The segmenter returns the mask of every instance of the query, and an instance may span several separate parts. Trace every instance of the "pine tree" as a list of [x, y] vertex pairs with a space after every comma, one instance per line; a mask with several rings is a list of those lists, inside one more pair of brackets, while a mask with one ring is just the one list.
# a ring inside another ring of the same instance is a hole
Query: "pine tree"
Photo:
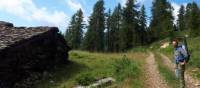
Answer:
[[123, 14], [122, 29], [120, 31], [120, 50], [123, 51], [124, 51], [133, 47], [133, 45], [135, 42], [136, 36], [133, 34], [136, 34], [136, 29], [135, 31], [136, 25], [137, 23], [135, 18], [137, 14], [135, 8], [135, 1], [133, 0], [127, 0], [125, 8], [123, 10]]
[[111, 51], [113, 41], [110, 40], [112, 40], [111, 36], [113, 36], [111, 33], [111, 21], [112, 23], [111, 16], [111, 10], [109, 9], [108, 13], [106, 15], [107, 19], [106, 20], [106, 30], [107, 28], [105, 35], [105, 50], [107, 51]]
[[112, 52], [119, 52], [119, 36], [120, 38], [119, 33], [120, 28], [121, 30], [122, 12], [121, 6], [119, 3], [117, 7], [116, 6], [113, 13], [111, 15], [111, 11], [109, 10], [107, 18], [107, 25], [106, 40], [107, 43], [106, 47], [107, 51]]
[[198, 5], [194, 2], [191, 4], [191, 12], [189, 18], [189, 26], [188, 24], [190, 32], [190, 36], [195, 37], [199, 36], [200, 35], [200, 31], [199, 33], [200, 29], [199, 30], [200, 26], [199, 28], [200, 22], [199, 17], [200, 19], [200, 17]]
[[74, 14], [71, 19], [70, 23], [65, 33], [65, 38], [67, 42], [67, 43], [70, 47], [72, 44], [72, 42], [73, 38], [72, 40], [73, 36], [73, 30], [75, 22], [75, 14]]
[[186, 30], [185, 23], [185, 9], [183, 5], [181, 5], [178, 16], [177, 25], [178, 25], [178, 29], [179, 31]]
[[120, 51], [120, 38], [119, 33], [120, 35], [120, 31], [122, 28], [122, 9], [121, 4], [118, 4], [117, 8], [116, 6], [113, 13], [111, 17], [111, 22], [112, 20], [111, 27], [111, 33], [112, 37], [111, 41], [113, 42], [112, 49], [111, 51], [118, 52]]
[[169, 2], [166, 1], [168, 0], [155, 0], [153, 1], [152, 14], [152, 19], [150, 25], [151, 30], [153, 31], [154, 37], [156, 39], [161, 39], [167, 37], [171, 36], [170, 35], [170, 32], [173, 32], [173, 20], [172, 11], [173, 9]]
[[104, 38], [105, 20], [104, 5], [104, 1], [102, 0], [98, 0], [96, 4], [94, 6], [92, 15], [90, 17], [88, 28], [88, 29], [85, 36], [84, 41], [83, 48], [90, 51], [103, 51], [104, 49]]
[[185, 26], [186, 30], [189, 30], [189, 22], [191, 14], [191, 3], [188, 3], [186, 7], [185, 18]]
[[147, 24], [146, 20], [146, 16], [147, 17], [145, 13], [145, 9], [144, 4], [141, 8], [139, 16], [139, 29], [140, 27], [139, 32], [140, 40], [140, 44], [143, 45], [146, 43], [148, 42], [146, 41], [147, 39], [147, 29], [146, 22]]
[[83, 21], [83, 13], [81, 9], [79, 10], [78, 10], [76, 14], [73, 15], [69, 26], [66, 31], [65, 36], [67, 42], [69, 46], [70, 46], [74, 49], [80, 49], [80, 45], [82, 41], [83, 35], [83, 30], [82, 30], [84, 26]]

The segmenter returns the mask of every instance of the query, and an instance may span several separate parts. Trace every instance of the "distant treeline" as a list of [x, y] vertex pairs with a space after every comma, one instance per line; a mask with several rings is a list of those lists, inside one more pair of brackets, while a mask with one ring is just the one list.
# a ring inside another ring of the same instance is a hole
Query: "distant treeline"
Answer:
[[[173, 11], [174, 9], [171, 4], [171, 3], [166, 0], [153, 0], [153, 5], [151, 9], [152, 13], [152, 17], [147, 17], [144, 5], [141, 6], [137, 5], [135, 0], [128, 0], [123, 8], [119, 3], [114, 10], [109, 9], [109, 11], [105, 12], [104, 4], [104, 0], [98, 0], [93, 8], [93, 12], [89, 18], [88, 25], [84, 24], [83, 17], [83, 13], [81, 9], [76, 12], [72, 17], [69, 25], [66, 31], [65, 36], [67, 43], [74, 49], [81, 49], [91, 51], [96, 51], [101, 52], [105, 51], [112, 52], [118, 52], [125, 51], [134, 47], [146, 45], [154, 41], [166, 38], [168, 37], [172, 39], [176, 34], [175, 32], [179, 32], [186, 31], [190, 37], [195, 37], [200, 35], [200, 9], [196, 2], [189, 3], [185, 6], [181, 5], [176, 23], [174, 23]], [[147, 26], [147, 20], [151, 23]], [[87, 29], [86, 33], [83, 32], [84, 29]]]

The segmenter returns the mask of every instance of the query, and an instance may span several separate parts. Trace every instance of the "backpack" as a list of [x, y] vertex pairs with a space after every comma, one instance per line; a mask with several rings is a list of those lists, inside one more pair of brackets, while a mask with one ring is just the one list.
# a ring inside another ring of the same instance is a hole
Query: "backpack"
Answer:
[[184, 38], [184, 41], [182, 45], [181, 46], [183, 50], [187, 53], [187, 56], [185, 57], [186, 63], [188, 63], [190, 59], [191, 56], [188, 49], [186, 38]]

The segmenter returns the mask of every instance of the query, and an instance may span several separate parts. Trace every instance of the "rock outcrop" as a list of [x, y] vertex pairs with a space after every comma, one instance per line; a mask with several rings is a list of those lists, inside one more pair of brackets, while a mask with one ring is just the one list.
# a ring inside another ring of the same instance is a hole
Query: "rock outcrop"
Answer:
[[14, 88], [16, 85], [16, 83], [24, 80], [31, 76], [31, 73], [37, 72], [41, 73], [55, 68], [55, 67], [60, 65], [63, 64], [69, 60], [67, 58], [68, 56], [67, 52], [71, 49], [66, 45], [66, 43], [63, 36], [59, 33], [59, 31], [57, 27], [28, 27], [30, 28], [22, 27], [14, 27], [12, 23], [8, 23], [6, 22], [0, 21], [0, 88]]

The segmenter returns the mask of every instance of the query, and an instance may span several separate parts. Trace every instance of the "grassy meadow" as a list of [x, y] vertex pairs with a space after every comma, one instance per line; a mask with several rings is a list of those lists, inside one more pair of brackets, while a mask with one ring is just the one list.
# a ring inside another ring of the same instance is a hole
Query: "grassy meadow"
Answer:
[[[144, 59], [148, 57], [148, 55], [147, 50], [151, 51], [155, 54], [156, 64], [158, 65], [158, 69], [161, 75], [167, 83], [171, 88], [177, 88], [179, 83], [175, 76], [174, 72], [172, 71], [166, 66], [164, 64], [159, 53], [161, 52], [162, 53], [168, 56], [172, 60], [173, 51], [173, 47], [171, 45], [165, 48], [161, 49], [160, 47], [161, 42], [170, 40], [166, 39], [164, 41], [158, 42], [153, 43], [151, 46], [142, 47], [138, 47], [130, 50], [124, 53], [98, 53], [76, 50], [70, 51], [69, 54], [69, 63], [61, 68], [58, 68], [50, 74], [46, 76], [39, 82], [37, 88], [71, 88], [75, 86], [80, 84], [82, 85], [86, 85], [90, 84], [99, 79], [105, 78], [108, 77], [112, 77], [117, 80], [110, 86], [106, 86], [106, 88], [144, 88], [144, 79], [145, 81], [144, 66], [145, 64]], [[187, 70], [196, 78], [200, 79], [200, 72], [199, 67], [200, 59], [198, 59], [200, 54], [199, 49], [200, 51], [200, 37], [197, 38], [189, 39], [188, 40], [188, 44], [190, 52], [191, 50], [192, 55], [191, 59], [187, 66]], [[105, 86], [100, 87], [105, 88]]]
[[37, 87], [42, 88], [71, 88], [79, 84], [86, 85], [91, 83], [95, 81], [96, 80], [107, 77], [112, 77], [117, 80], [116, 81], [112, 86], [108, 86], [111, 88], [123, 88], [121, 87], [130, 88], [143, 88], [144, 83], [143, 68], [143, 59], [147, 57], [147, 55], [139, 50], [137, 52], [133, 52], [132, 50], [126, 53], [94, 53], [83, 51], [78, 51], [74, 50], [69, 53], [69, 57], [70, 63], [62, 68], [57, 69], [53, 72], [52, 72], [51, 76], [46, 77], [41, 81]]

